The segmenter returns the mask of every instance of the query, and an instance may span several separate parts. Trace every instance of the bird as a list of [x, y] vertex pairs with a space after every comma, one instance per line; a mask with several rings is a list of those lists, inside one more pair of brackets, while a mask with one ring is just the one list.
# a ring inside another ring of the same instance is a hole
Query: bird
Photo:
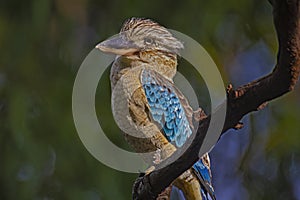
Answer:
[[[180, 51], [184, 49], [184, 44], [174, 36], [168, 29], [151, 19], [145, 18], [133, 17], [126, 20], [117, 36], [109, 38], [98, 44], [96, 48], [106, 53], [114, 54], [115, 58], [111, 67], [110, 76], [111, 89], [114, 94], [112, 105], [112, 109], [120, 109], [118, 98], [125, 98], [125, 107], [118, 113], [125, 113], [121, 123], [136, 131], [137, 135], [124, 133], [125, 139], [133, 148], [137, 152], [154, 152], [149, 156], [144, 158], [150, 166], [148, 173], [154, 170], [155, 166], [171, 156], [175, 151], [185, 145], [188, 138], [196, 132], [194, 124], [200, 118], [205, 115], [201, 108], [195, 111], [191, 107], [183, 94], [174, 84], [173, 79], [177, 71], [178, 57]], [[175, 187], [183, 193], [185, 199], [207, 200], [216, 198], [212, 184], [212, 176], [210, 168], [210, 160], [207, 152], [189, 169], [182, 174], [174, 181], [170, 187]], [[170, 192], [166, 192], [164, 197], [164, 192], [156, 199], [170, 199]]]

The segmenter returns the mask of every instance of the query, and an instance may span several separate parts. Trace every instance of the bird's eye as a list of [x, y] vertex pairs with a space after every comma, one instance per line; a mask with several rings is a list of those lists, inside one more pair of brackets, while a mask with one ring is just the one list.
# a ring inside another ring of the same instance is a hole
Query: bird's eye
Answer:
[[144, 41], [145, 44], [148, 45], [155, 43], [153, 42], [155, 41], [151, 38], [145, 38]]

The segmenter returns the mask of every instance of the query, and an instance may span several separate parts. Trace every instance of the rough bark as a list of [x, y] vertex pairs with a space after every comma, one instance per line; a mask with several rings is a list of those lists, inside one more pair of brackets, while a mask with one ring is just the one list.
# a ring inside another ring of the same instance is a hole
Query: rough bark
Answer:
[[[273, 8], [273, 17], [278, 39], [279, 47], [277, 57], [277, 63], [272, 72], [268, 75], [235, 89], [230, 84], [227, 89], [227, 107], [225, 123], [222, 134], [229, 129], [233, 128], [237, 129], [242, 127], [240, 120], [246, 115], [251, 112], [261, 110], [268, 102], [281, 96], [294, 89], [299, 76], [300, 68], [300, 0], [269, 0]], [[133, 199], [136, 200], [154, 199], [166, 188], [181, 174], [192, 166], [198, 159], [198, 153], [200, 149], [207, 131], [210, 120], [210, 115], [200, 121], [199, 127], [196, 135], [192, 143], [179, 159], [163, 168], [154, 171], [147, 175], [142, 175], [135, 181], [133, 189]]]

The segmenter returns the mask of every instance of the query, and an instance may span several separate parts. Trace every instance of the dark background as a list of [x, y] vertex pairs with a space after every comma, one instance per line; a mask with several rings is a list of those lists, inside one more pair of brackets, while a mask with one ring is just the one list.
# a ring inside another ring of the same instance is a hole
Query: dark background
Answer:
[[[85, 199], [89, 200], [106, 199], [130, 199], [132, 184], [138, 174], [129, 174], [110, 169], [91, 156], [80, 141], [73, 122], [71, 107], [71, 99], [73, 83], [78, 69], [85, 56], [92, 50], [97, 43], [118, 32], [124, 20], [129, 17], [136, 16], [148, 17], [156, 20], [165, 26], [189, 35], [203, 45], [213, 58], [222, 73], [225, 85], [231, 83], [236, 87], [266, 74], [272, 70], [276, 56], [277, 42], [272, 20], [272, 9], [266, 0], [236, 0], [220, 1], [216, 0], [156, 1], [145, 1], [131, 0], [127, 1], [65, 0], [29, 0], [25, 1], [9, 0], [0, 2], [0, 157], [0, 199]], [[222, 200], [261, 199], [300, 199], [300, 90], [298, 85], [295, 91], [269, 104], [265, 109], [244, 118], [245, 128], [239, 131], [228, 131], [211, 152], [213, 179], [217, 197]], [[110, 101], [109, 95], [97, 95], [97, 111], [100, 123], [105, 124], [106, 133], [116, 144], [125, 145], [113, 122], [107, 109]], [[99, 84], [109, 92], [108, 76]], [[187, 70], [182, 73], [188, 76], [191, 72]]]

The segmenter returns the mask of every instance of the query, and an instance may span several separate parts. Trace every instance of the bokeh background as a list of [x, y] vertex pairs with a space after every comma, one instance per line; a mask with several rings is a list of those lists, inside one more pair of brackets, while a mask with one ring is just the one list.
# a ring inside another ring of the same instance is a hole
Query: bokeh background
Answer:
[[[156, 20], [167, 27], [189, 35], [203, 45], [216, 62], [223, 76], [225, 86], [230, 83], [237, 87], [272, 71], [276, 56], [277, 42], [272, 21], [272, 9], [266, 0], [232, 0], [224, 1], [212, 0], [160, 1], [156, 0], [148, 1], [129, 0], [123, 1], [112, 0], [108, 1], [98, 0], [29, 0], [25, 1], [5, 0], [0, 3], [0, 199], [40, 199], [107, 200], [112, 199], [123, 200], [131, 198], [131, 186], [138, 174], [130, 174], [110, 169], [91, 156], [80, 141], [74, 126], [71, 109], [71, 99], [73, 83], [78, 69], [82, 61], [98, 42], [118, 32], [124, 20], [129, 17], [136, 16], [148, 17]], [[228, 131], [211, 152], [213, 181], [218, 199], [227, 200], [256, 199], [300, 199], [300, 91], [298, 83], [295, 91], [270, 103], [264, 110], [251, 114], [244, 118], [245, 128], [239, 131]], [[99, 84], [104, 95], [99, 92], [96, 97], [97, 102], [96, 106], [99, 120], [109, 138], [117, 144], [128, 148], [111, 118], [108, 75], [107, 69], [107, 76], [102, 78]], [[186, 68], [180, 67], [181, 72], [188, 76], [193, 73]], [[196, 91], [204, 86], [194, 85]], [[199, 102], [206, 101], [200, 98]]]

